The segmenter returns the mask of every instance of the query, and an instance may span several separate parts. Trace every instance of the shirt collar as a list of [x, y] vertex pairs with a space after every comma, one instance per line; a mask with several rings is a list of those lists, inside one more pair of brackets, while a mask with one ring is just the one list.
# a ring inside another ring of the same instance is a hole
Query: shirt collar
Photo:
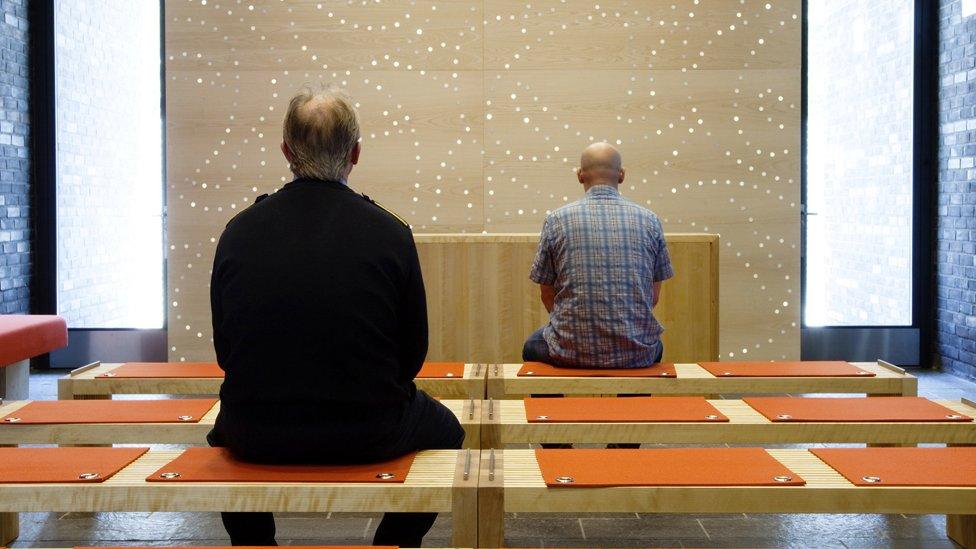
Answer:
[[620, 194], [618, 189], [613, 186], [609, 185], [595, 185], [589, 189], [586, 193], [589, 196], [599, 196], [603, 197], [612, 196], [617, 196]]

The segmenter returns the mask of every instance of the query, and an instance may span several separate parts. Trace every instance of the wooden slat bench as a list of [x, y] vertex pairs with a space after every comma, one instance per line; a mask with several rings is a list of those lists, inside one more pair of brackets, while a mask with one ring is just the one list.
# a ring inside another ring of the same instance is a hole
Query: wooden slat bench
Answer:
[[[0, 446], [31, 444], [83, 445], [139, 444], [182, 444], [201, 445], [206, 444], [205, 436], [212, 429], [220, 406], [219, 401], [198, 422], [176, 423], [105, 423], [21, 424], [17, 425], [0, 423]], [[456, 415], [466, 433], [465, 448], [480, 448], [481, 400], [445, 400], [441, 402]], [[13, 401], [0, 404], [0, 418], [7, 416], [27, 405], [31, 401]]]
[[857, 367], [875, 374], [871, 377], [716, 377], [697, 364], [675, 364], [676, 378], [651, 377], [647, 378], [581, 377], [522, 377], [516, 376], [523, 364], [488, 365], [487, 396], [492, 399], [522, 398], [531, 394], [554, 394], [577, 395], [632, 393], [667, 395], [772, 394], [837, 393], [866, 394], [870, 396], [894, 395], [917, 396], [917, 379], [901, 368], [882, 361], [851, 363]]
[[940, 487], [857, 487], [806, 449], [768, 449], [770, 455], [807, 481], [805, 486], [745, 487], [670, 487], [548, 488], [543, 478], [533, 450], [509, 449], [482, 452], [479, 486], [479, 547], [504, 547], [504, 513], [610, 513], [614, 512], [641, 513], [822, 513], [943, 514], [957, 515], [950, 520], [950, 537], [965, 547], [976, 548], [976, 488]]
[[356, 483], [156, 483], [144, 480], [179, 455], [180, 451], [150, 451], [112, 477], [98, 484], [0, 484], [0, 512], [145, 512], [158, 511], [209, 512], [219, 511], [326, 512], [452, 512], [454, 545], [458, 547], [475, 547], [477, 540], [477, 484], [479, 452], [435, 450], [420, 452], [402, 484]]
[[[63, 400], [82, 399], [107, 399], [117, 394], [217, 395], [223, 378], [114, 378], [98, 377], [122, 365], [96, 362], [72, 371], [69, 375], [58, 378], [58, 398]], [[417, 387], [434, 397], [446, 399], [483, 399], [485, 394], [485, 377], [489, 366], [482, 364], [465, 364], [463, 378], [420, 378], [415, 381]]]
[[[714, 407], [728, 418], [729, 422], [583, 423], [550, 423], [528, 422], [522, 400], [500, 400], [482, 403], [481, 448], [503, 448], [509, 444], [542, 443], [645, 443], [670, 444], [769, 444], [826, 443], [913, 444], [925, 443], [976, 444], [976, 422], [773, 422], [741, 400], [708, 400]], [[962, 401], [933, 401], [963, 415], [976, 417], [976, 402], [963, 398]]]

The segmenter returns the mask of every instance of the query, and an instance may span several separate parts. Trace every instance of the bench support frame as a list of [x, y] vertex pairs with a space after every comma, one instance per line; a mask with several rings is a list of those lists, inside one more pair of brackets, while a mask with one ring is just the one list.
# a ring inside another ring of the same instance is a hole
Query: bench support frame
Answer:
[[25, 400], [29, 398], [29, 371], [30, 359], [25, 359], [0, 368], [0, 399], [9, 400]]

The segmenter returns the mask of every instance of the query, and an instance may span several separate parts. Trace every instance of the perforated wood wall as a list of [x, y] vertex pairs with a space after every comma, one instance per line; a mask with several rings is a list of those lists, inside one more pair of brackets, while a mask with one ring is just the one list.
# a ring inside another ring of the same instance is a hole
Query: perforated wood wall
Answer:
[[581, 149], [596, 139], [617, 144], [628, 171], [623, 193], [659, 213], [667, 231], [721, 233], [721, 358], [797, 358], [799, 353], [799, 246], [800, 0], [542, 0], [411, 0], [302, 1], [258, 0], [168, 0], [166, 6], [169, 251], [169, 323], [171, 360], [211, 357], [208, 281], [213, 249], [224, 223], [258, 194], [275, 190], [291, 177], [278, 150], [281, 120], [289, 96], [304, 83], [332, 82], [346, 87], [359, 103], [364, 142], [363, 156], [349, 183], [407, 218], [417, 232], [538, 232], [546, 212], [575, 199], [582, 192], [572, 172]]

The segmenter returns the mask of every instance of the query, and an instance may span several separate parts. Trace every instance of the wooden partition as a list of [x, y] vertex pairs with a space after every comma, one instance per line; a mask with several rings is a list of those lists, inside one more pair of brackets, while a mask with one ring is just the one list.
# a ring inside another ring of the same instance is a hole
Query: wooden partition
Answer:
[[[500, 363], [521, 361], [522, 344], [528, 335], [547, 321], [548, 316], [541, 302], [538, 286], [527, 277], [539, 242], [537, 234], [417, 234], [416, 239], [427, 291], [430, 333], [428, 360]], [[690, 362], [715, 359], [719, 352], [718, 314], [719, 310], [719, 236], [706, 234], [667, 234], [667, 239], [676, 276], [664, 284], [661, 300], [654, 312], [664, 326], [665, 361]]]

